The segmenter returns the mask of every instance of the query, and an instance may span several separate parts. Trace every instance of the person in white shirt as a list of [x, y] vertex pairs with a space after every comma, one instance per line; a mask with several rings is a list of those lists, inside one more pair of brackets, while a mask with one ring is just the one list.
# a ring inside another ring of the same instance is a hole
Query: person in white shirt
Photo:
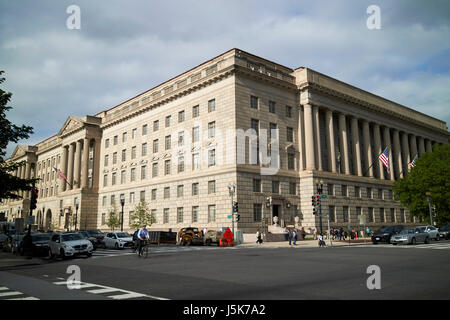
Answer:
[[319, 247], [321, 247], [325, 246], [325, 243], [323, 239], [323, 235], [321, 233], [319, 236]]

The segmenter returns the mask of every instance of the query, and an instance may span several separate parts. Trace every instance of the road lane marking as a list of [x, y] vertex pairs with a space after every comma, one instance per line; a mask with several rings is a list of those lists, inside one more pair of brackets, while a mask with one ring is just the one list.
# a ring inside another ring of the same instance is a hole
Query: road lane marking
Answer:
[[128, 293], [124, 294], [118, 295], [107, 296], [110, 298], [118, 300], [128, 299], [141, 297], [145, 297], [147, 295], [136, 293]]
[[0, 291], [9, 290], [9, 288], [5, 287], [0, 287]]
[[11, 291], [9, 292], [4, 292], [0, 293], [0, 297], [11, 296], [18, 295], [22, 295], [23, 293], [16, 291]]
[[118, 291], [118, 289], [112, 288], [106, 288], [102, 289], [88, 290], [87, 292], [95, 294], [107, 293], [112, 292]]
[[40, 300], [40, 299], [33, 297], [26, 297], [24, 298], [18, 298], [4, 299], [7, 300]]

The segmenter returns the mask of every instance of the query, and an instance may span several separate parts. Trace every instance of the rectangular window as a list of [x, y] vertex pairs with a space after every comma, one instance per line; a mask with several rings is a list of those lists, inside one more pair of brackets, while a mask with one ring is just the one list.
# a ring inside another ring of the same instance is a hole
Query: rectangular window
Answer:
[[133, 146], [131, 150], [131, 159], [135, 159], [136, 157], [136, 146]]
[[151, 200], [156, 200], [157, 196], [157, 189], [152, 189], [151, 192]]
[[192, 220], [193, 224], [194, 222], [198, 222], [198, 218], [199, 208], [198, 206], [193, 206], [192, 209]]
[[142, 135], [146, 135], [147, 133], [147, 128], [148, 128], [147, 124], [146, 124], [142, 126]]
[[336, 215], [335, 206], [329, 206], [329, 216], [330, 222], [336, 222]]
[[355, 193], [355, 197], [357, 198], [361, 198], [361, 191], [360, 187], [356, 186], [354, 187]]
[[180, 123], [185, 121], [185, 111], [183, 110], [179, 112], [178, 115], [178, 122]]
[[215, 136], [215, 123], [216, 125], [215, 121], [213, 122], [208, 123], [208, 138], [214, 138]]
[[184, 156], [179, 156], [178, 161], [178, 173], [184, 172]]
[[165, 125], [166, 129], [168, 127], [170, 127], [171, 123], [171, 116], [169, 115], [170, 116], [166, 116], [165, 121]]
[[288, 170], [295, 170], [295, 154], [291, 153], [288, 153]]
[[105, 206], [107, 201], [107, 197], [105, 196], [103, 196], [102, 202], [102, 206]]
[[289, 183], [289, 193], [292, 195], [296, 195], [296, 185], [297, 187], [296, 183]]
[[122, 151], [122, 162], [126, 161], [126, 149], [125, 149], [123, 150]]
[[169, 222], [169, 208], [165, 208], [163, 212], [163, 222], [164, 224], [168, 224]]
[[215, 155], [215, 149], [213, 149], [208, 151], [208, 166], [215, 166], [216, 162]]
[[108, 182], [108, 175], [104, 175], [103, 186], [106, 187]]
[[153, 140], [153, 153], [158, 153], [159, 141], [160, 140], [157, 139]]
[[196, 170], [199, 169], [200, 162], [200, 158], [199, 153], [194, 153], [192, 156], [192, 170]]
[[132, 131], [132, 139], [135, 139], [137, 135], [137, 128], [134, 128]]
[[342, 196], [346, 197], [348, 196], [347, 187], [346, 185], [342, 185], [341, 192], [342, 192]]
[[135, 203], [135, 193], [133, 192], [130, 193], [129, 201], [131, 204]]
[[110, 141], [111, 140], [107, 139], [105, 141], [105, 148], [109, 148], [109, 145]]
[[199, 183], [193, 183], [192, 186], [192, 196], [197, 196], [199, 193]]
[[261, 180], [259, 179], [253, 179], [253, 192], [261, 192]]
[[294, 142], [294, 132], [293, 128], [289, 127], [287, 127], [287, 141], [290, 142]]
[[193, 130], [192, 135], [193, 143], [198, 142], [200, 139], [200, 134], [199, 127], [197, 126], [192, 129]]
[[158, 163], [153, 163], [152, 166], [152, 177], [157, 177], [158, 175]]
[[124, 170], [122, 171], [121, 172], [121, 184], [127, 183], [126, 182], [126, 171]]
[[368, 187], [367, 190], [367, 197], [368, 199], [372, 199], [373, 198], [372, 189], [373, 188]]
[[199, 116], [199, 106], [197, 105], [193, 107], [193, 113], [192, 111], [193, 115], [193, 119], [194, 118]]
[[250, 98], [250, 102], [251, 108], [256, 109], [258, 109], [258, 97], [252, 96]]
[[254, 204], [253, 207], [253, 221], [256, 222], [261, 222], [262, 220], [262, 204]]
[[396, 222], [396, 220], [395, 209], [393, 208], [391, 208], [390, 211], [391, 222]]
[[170, 197], [170, 187], [165, 187], [164, 190], [164, 199], [169, 199]]
[[113, 137], [113, 144], [116, 145], [118, 144], [118, 136], [117, 135]]
[[360, 207], [356, 207], [356, 212], [358, 223], [359, 221], [359, 217], [361, 216], [362, 212], [362, 208]]
[[136, 180], [136, 168], [131, 168], [130, 181], [133, 182]]
[[327, 187], [327, 194], [330, 195], [334, 195], [334, 185], [332, 184], [328, 184]]
[[177, 210], [177, 223], [183, 223], [183, 207], [178, 207]]
[[272, 193], [277, 193], [278, 195], [279, 191], [279, 181], [272, 181]]
[[182, 131], [178, 133], [178, 145], [179, 147], [184, 146], [184, 131]]
[[115, 195], [111, 195], [110, 201], [110, 205], [113, 206], [115, 205]]
[[383, 189], [378, 189], [378, 199], [383, 199]]
[[141, 166], [141, 180], [147, 179], [146, 178], [146, 166]]
[[105, 167], [108, 166], [108, 162], [109, 156], [107, 155], [105, 155], [104, 164]]
[[385, 212], [384, 208], [381, 208], [379, 209], [380, 213], [380, 222], [384, 223], [385, 221]]
[[178, 185], [177, 188], [177, 197], [180, 198], [184, 196], [184, 185]]
[[153, 123], [153, 131], [158, 131], [159, 129], [159, 120], [155, 120]]
[[286, 117], [291, 118], [292, 118], [292, 107], [288, 106], [286, 106]]
[[400, 209], [400, 214], [401, 222], [404, 223], [405, 223], [406, 219], [405, 209]]
[[142, 146], [142, 151], [141, 149], [142, 156], [146, 156], [147, 154], [147, 143], [143, 143]]
[[215, 222], [216, 220], [216, 206], [214, 205], [209, 205], [208, 208], [208, 222]]
[[343, 209], [343, 220], [344, 222], [348, 222], [349, 220], [349, 208], [348, 206], [344, 206]]
[[124, 144], [127, 140], [127, 132], [124, 132], [122, 136], [122, 141]]
[[117, 152], [114, 152], [113, 155], [113, 164], [116, 164], [117, 162]]
[[102, 213], [101, 224], [104, 225], [106, 224], [106, 213]]
[[372, 207], [369, 207], [368, 210], [368, 221], [369, 223], [373, 223], [374, 221], [374, 211]]
[[208, 112], [212, 112], [215, 111], [215, 99], [211, 99], [213, 100], [209, 100], [208, 103]]
[[115, 185], [116, 183], [116, 173], [114, 173], [116, 172], [112, 173], [112, 185]]
[[276, 112], [275, 109], [275, 102], [271, 101], [269, 101], [269, 111], [270, 113], [274, 113]]
[[165, 163], [165, 175], [169, 175], [171, 172], [171, 160], [166, 160]]
[[171, 148], [171, 136], [169, 135], [170, 136], [166, 136], [165, 139], [165, 150], [170, 150]]
[[208, 181], [208, 194], [215, 194], [216, 192], [216, 181], [214, 180], [210, 181]]
[[140, 191], [140, 201], [145, 201], [145, 191], [143, 190], [144, 191]]

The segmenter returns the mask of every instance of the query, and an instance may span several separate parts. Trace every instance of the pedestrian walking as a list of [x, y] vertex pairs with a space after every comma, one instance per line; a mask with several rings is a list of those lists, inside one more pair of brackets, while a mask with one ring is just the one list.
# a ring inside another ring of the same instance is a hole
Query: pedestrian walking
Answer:
[[263, 242], [260, 230], [259, 228], [256, 233], [257, 240], [256, 243], [258, 244], [262, 244]]
[[292, 235], [293, 239], [293, 243], [294, 247], [296, 245], [297, 237], [297, 232], [294, 228]]
[[323, 240], [323, 236], [321, 233], [319, 236], [319, 240], [318, 244], [319, 242], [319, 247], [324, 247], [325, 245], [325, 241]]

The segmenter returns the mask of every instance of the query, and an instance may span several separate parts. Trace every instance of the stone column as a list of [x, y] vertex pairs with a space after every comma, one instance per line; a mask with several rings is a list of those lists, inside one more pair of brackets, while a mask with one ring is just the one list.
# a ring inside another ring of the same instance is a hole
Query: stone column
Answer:
[[385, 127], [384, 130], [384, 139], [386, 146], [387, 148], [388, 146], [389, 154], [389, 173], [390, 180], [394, 181], [395, 179], [393, 164], [393, 155], [391, 142], [390, 133], [390, 129], [387, 127]]
[[425, 154], [425, 148], [424, 139], [423, 137], [419, 137], [419, 153], [420, 157], [424, 152]]
[[314, 138], [313, 123], [312, 106], [308, 104], [304, 104], [304, 121], [305, 129], [306, 163], [306, 170], [316, 170], [315, 163]]
[[340, 114], [339, 117], [339, 121], [340, 141], [341, 163], [341, 170], [343, 167], [343, 171], [346, 175], [350, 174], [349, 158], [348, 149], [348, 140], [346, 122], [346, 117], [344, 114]]
[[[378, 124], [374, 124], [373, 128], [374, 132], [374, 145], [376, 157], [380, 157], [379, 156], [383, 150], [382, 149], [381, 142], [381, 138], [380, 127]], [[375, 159], [375, 167], [377, 170], [379, 174], [379, 179], [380, 179], [384, 180], [385, 178], [383, 166], [380, 162], [379, 159]]]
[[73, 176], [74, 162], [74, 145], [72, 142], [69, 146], [68, 166], [67, 175], [67, 180], [69, 184], [68, 189], [69, 187], [69, 190], [73, 189], [73, 180], [74, 174]]
[[320, 126], [319, 109], [317, 106], [313, 106], [314, 127], [315, 135], [316, 140], [315, 138], [316, 161], [317, 165], [315, 166], [317, 167], [319, 171], [323, 171], [321, 148], [321, 142], [320, 135], [321, 137], [320, 130]]
[[81, 149], [81, 140], [78, 140], [76, 143], [75, 157], [74, 164], [74, 188], [80, 188], [81, 185], [80, 180], [81, 159], [81, 154], [82, 156]]
[[299, 171], [301, 171], [305, 169], [304, 160], [305, 156], [304, 135], [304, 117], [303, 110], [302, 106], [299, 106], [298, 111], [298, 139], [299, 159]]
[[432, 145], [431, 140], [427, 139], [426, 140], [426, 152], [432, 152]]
[[417, 140], [415, 135], [411, 135], [410, 138], [411, 157], [411, 159], [414, 159], [415, 156], [418, 155], [417, 144]]
[[372, 149], [370, 141], [370, 131], [369, 122], [365, 120], [363, 120], [363, 130], [364, 150], [366, 155], [365, 156], [365, 168], [364, 170], [368, 171], [369, 178], [374, 176], [372, 162], [373, 164], [372, 153]]
[[353, 165], [355, 175], [362, 176], [361, 157], [361, 150], [360, 145], [359, 134], [358, 119], [356, 118], [352, 118], [351, 126], [353, 145], [353, 161], [354, 167]]
[[[63, 146], [62, 149], [62, 153], [60, 167], [61, 172], [66, 176], [67, 179], [67, 156], [68, 151], [66, 146]], [[61, 192], [66, 191], [67, 187], [67, 184], [65, 180], [61, 179]]]
[[334, 125], [333, 118], [333, 114], [331, 110], [327, 110], [326, 113], [326, 117], [327, 131], [326, 135], [328, 150], [328, 167], [330, 172], [336, 173], [336, 163], [335, 144]]
[[409, 146], [408, 135], [404, 132], [401, 133], [402, 145], [402, 155], [404, 175], [408, 173], [408, 165], [412, 160], [410, 156]]
[[89, 154], [89, 140], [88, 138], [84, 138], [83, 145], [83, 149], [82, 168], [82, 188], [87, 188], [88, 186], [88, 170], [89, 158], [88, 160]]
[[404, 171], [400, 144], [399, 131], [395, 128], [393, 132], [394, 148], [394, 156], [395, 164], [398, 174], [398, 178], [403, 178], [403, 171]]

